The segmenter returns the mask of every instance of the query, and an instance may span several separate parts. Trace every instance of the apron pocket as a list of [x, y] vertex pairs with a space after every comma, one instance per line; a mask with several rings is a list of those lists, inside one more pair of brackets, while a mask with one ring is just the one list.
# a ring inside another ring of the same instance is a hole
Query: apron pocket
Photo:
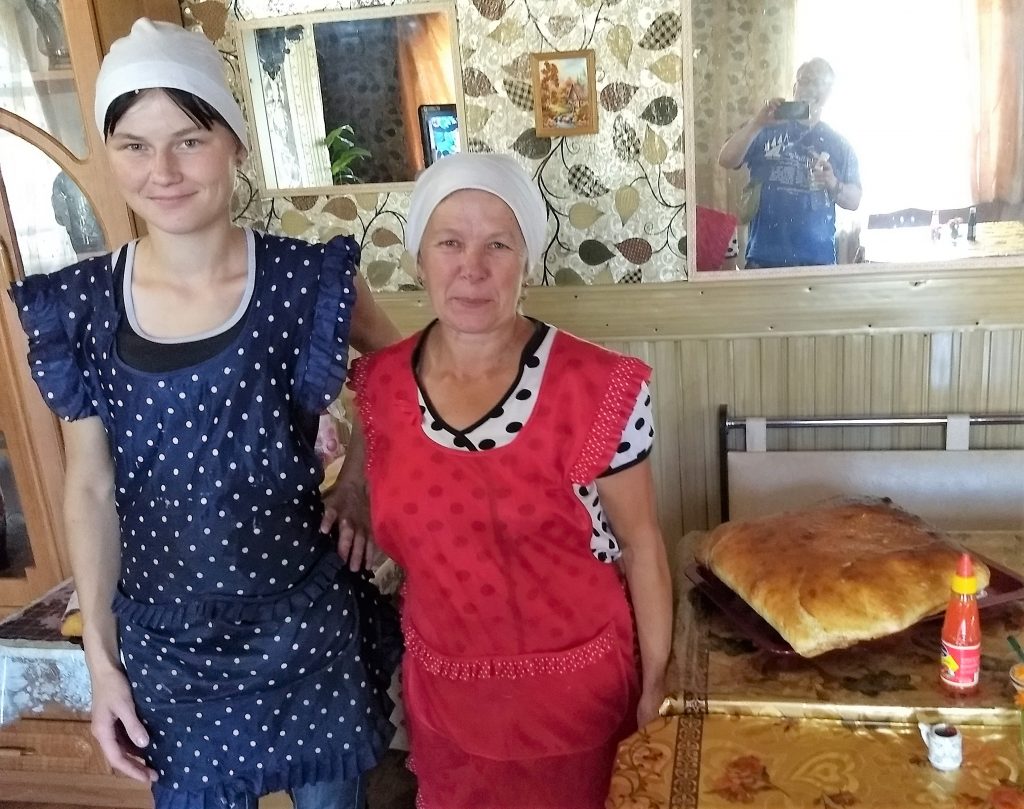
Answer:
[[621, 728], [625, 715], [632, 708], [636, 683], [614, 625], [610, 624], [591, 640], [563, 651], [504, 657], [462, 658], [443, 655], [431, 649], [408, 623], [405, 628], [407, 654], [403, 672], [403, 698], [411, 720], [421, 722], [472, 755], [498, 760], [511, 760], [570, 754], [598, 747]]

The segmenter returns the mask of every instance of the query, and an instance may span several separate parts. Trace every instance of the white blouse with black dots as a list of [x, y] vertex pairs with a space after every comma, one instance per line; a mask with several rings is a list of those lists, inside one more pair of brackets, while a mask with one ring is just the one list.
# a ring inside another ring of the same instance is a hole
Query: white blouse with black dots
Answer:
[[[503, 399], [483, 419], [461, 431], [447, 424], [436, 412], [417, 380], [419, 404], [423, 416], [422, 427], [426, 435], [439, 445], [468, 452], [488, 450], [509, 444], [528, 420], [534, 407], [557, 329], [550, 325], [537, 322], [537, 331], [523, 350], [519, 374]], [[654, 435], [650, 394], [647, 385], [643, 383], [631, 415], [623, 431], [617, 451], [608, 469], [598, 477], [607, 477], [640, 462], [649, 456], [653, 445]], [[574, 493], [588, 511], [592, 525], [591, 551], [600, 562], [615, 562], [621, 555], [621, 550], [603, 511], [595, 482], [584, 485], [573, 485]]]

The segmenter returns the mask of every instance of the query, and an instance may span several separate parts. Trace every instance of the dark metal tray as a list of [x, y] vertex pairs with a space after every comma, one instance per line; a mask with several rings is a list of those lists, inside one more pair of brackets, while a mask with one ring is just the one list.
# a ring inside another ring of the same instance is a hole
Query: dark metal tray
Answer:
[[[686, 568], [684, 572], [699, 592], [719, 607], [736, 628], [760, 649], [778, 655], [799, 655], [775, 630], [737, 594], [707, 568], [695, 562]], [[988, 587], [978, 597], [979, 610], [989, 608], [1024, 598], [1024, 578], [1019, 574], [979, 554], [971, 554], [977, 559], [985, 563], [990, 569], [990, 581]], [[942, 617], [944, 610], [922, 619], [918, 623], [936, 620]]]

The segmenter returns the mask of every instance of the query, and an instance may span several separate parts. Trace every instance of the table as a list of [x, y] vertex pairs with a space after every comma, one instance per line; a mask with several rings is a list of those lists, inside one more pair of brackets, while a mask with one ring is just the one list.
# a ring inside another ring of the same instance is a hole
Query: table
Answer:
[[63, 614], [72, 590], [70, 579], [0, 623], [0, 807], [12, 802], [39, 802], [64, 806], [102, 806], [144, 809], [152, 806], [150, 789], [113, 772], [91, 736], [89, 723], [90, 683], [82, 647], [61, 637], [60, 630]]
[[975, 241], [966, 240], [966, 223], [960, 227], [960, 235], [955, 241], [951, 238], [948, 226], [941, 227], [941, 237], [935, 241], [931, 237], [931, 229], [928, 225], [893, 228], [871, 228], [860, 231], [860, 243], [864, 250], [864, 260], [868, 262], [898, 263], [944, 261], [954, 259], [1018, 255], [1024, 253], [1024, 222], [1012, 220], [977, 223]]
[[[608, 809], [722, 809], [743, 804], [758, 807], [948, 807], [952, 809], [1024, 808], [1024, 756], [1019, 747], [1020, 730], [1007, 673], [1014, 660], [1005, 635], [1024, 636], [1024, 606], [1019, 602], [983, 611], [982, 681], [977, 694], [969, 697], [949, 697], [937, 683], [938, 622], [928, 622], [891, 637], [809, 660], [784, 658], [759, 650], [737, 632], [719, 611], [695, 592], [682, 572], [692, 561], [697, 532], [684, 536], [673, 563], [676, 600], [673, 653], [669, 674], [670, 695], [662, 709], [671, 715], [653, 722], [619, 746]], [[955, 773], [940, 773], [929, 766], [916, 722], [941, 719], [959, 724], [964, 735], [964, 765]], [[1008, 567], [1024, 570], [1024, 534], [1005, 532], [953, 535], [967, 546]]]
[[91, 700], [90, 681], [81, 646], [62, 637], [60, 631], [64, 611], [74, 587], [69, 579], [17, 613], [0, 622], [0, 726], [13, 722], [20, 717], [38, 715], [46, 711], [60, 711], [64, 717], [87, 719]]

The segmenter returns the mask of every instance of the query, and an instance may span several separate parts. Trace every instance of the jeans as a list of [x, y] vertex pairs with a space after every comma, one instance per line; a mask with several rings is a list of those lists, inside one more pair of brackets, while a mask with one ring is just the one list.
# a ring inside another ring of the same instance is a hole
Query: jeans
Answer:
[[295, 809], [364, 809], [366, 797], [364, 778], [361, 776], [347, 781], [321, 782], [304, 786], [291, 791], [290, 793]]
[[[321, 782], [304, 786], [289, 791], [295, 809], [364, 809], [366, 800], [364, 777], [362, 776], [346, 781]], [[244, 795], [224, 809], [257, 809], [260, 800], [254, 795]]]

